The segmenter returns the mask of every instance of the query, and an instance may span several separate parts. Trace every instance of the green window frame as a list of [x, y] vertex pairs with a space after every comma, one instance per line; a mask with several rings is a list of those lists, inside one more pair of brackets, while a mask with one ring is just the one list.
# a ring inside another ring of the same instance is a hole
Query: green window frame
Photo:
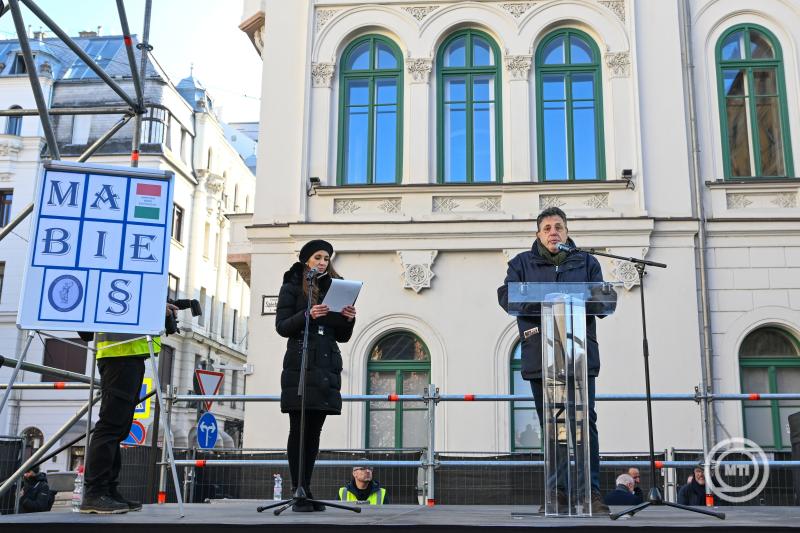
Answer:
[[[742, 344], [739, 354], [740, 374], [742, 393], [751, 394], [796, 392], [796, 381], [800, 381], [800, 341], [786, 330], [772, 326], [766, 326], [751, 332]], [[791, 448], [786, 419], [790, 411], [800, 411], [800, 400], [749, 400], [742, 403], [744, 435], [763, 447], [778, 450]], [[751, 335], [765, 333], [778, 336], [789, 349], [779, 354], [761, 353], [753, 354], [747, 352], [746, 344]], [[760, 381], [767, 386], [766, 390], [753, 390], [752, 382]], [[762, 417], [768, 417], [769, 437], [765, 441], [763, 429], [765, 425]]]
[[[437, 53], [437, 153], [437, 179], [439, 183], [501, 183], [503, 179], [502, 91], [501, 74], [501, 56], [499, 47], [491, 35], [476, 29], [465, 29], [454, 33], [442, 42]], [[446, 133], [446, 107], [460, 104], [464, 113], [464, 179], [455, 180], [447, 174], [447, 153], [453, 149]], [[475, 117], [479, 114], [493, 110], [490, 127], [494, 129], [488, 134], [494, 136], [493, 146], [487, 146], [495, 151], [483, 156], [494, 160], [493, 179], [476, 178], [475, 163], [482, 150], [476, 150]], [[465, 39], [464, 66], [446, 66], [445, 55], [450, 45], [461, 38]], [[482, 41], [489, 45], [493, 65], [475, 65], [475, 50]], [[446, 81], [464, 78], [464, 97], [456, 99], [449, 99], [446, 90]], [[483, 90], [478, 84], [488, 76], [493, 76], [493, 82], [489, 82]], [[476, 87], [487, 92], [487, 96], [482, 98], [480, 94], [476, 97]]]
[[[534, 401], [510, 401], [510, 440], [512, 452], [541, 451], [541, 432]], [[521, 377], [522, 366], [521, 361], [521, 351], [522, 343], [518, 340], [511, 355], [510, 370], [509, 393], [530, 395], [532, 392], [528, 382]], [[517, 436], [518, 418], [526, 420], [525, 428]], [[535, 438], [536, 442], [530, 445], [524, 440]], [[522, 383], [526, 384], [517, 390]]]
[[[541, 181], [605, 180], [606, 176], [605, 163], [601, 57], [596, 42], [585, 32], [571, 28], [563, 28], [548, 34], [538, 46], [535, 58], [536, 91], [537, 97], [537, 160], [538, 174]], [[551, 144], [558, 150], [557, 139], [547, 133], [546, 112], [563, 110], [563, 130], [560, 134], [564, 170], [563, 177], [548, 176], [547, 159]], [[591, 175], [578, 175], [588, 171], [585, 165], [576, 163], [576, 139], [586, 142], [591, 135], [594, 147], [594, 168]], [[551, 45], [563, 39], [563, 63], [547, 63], [545, 55]], [[545, 81], [558, 79], [563, 77], [563, 94], [559, 96], [545, 90]], [[593, 131], [588, 135], [584, 128], [575, 128], [576, 119], [586, 120], [588, 110], [592, 111]], [[578, 62], [578, 56], [573, 62], [573, 42], [577, 49], [591, 56], [589, 62]], [[591, 80], [591, 91], [585, 92], [587, 80]], [[579, 47], [584, 43], [588, 50]]]
[[[372, 34], [360, 37], [348, 45], [342, 55], [339, 77], [339, 113], [337, 181], [338, 185], [396, 184], [401, 182], [402, 173], [403, 113], [403, 56], [398, 46], [387, 37]], [[363, 176], [355, 180], [350, 175], [350, 161], [348, 157], [353, 142], [360, 142], [364, 152], [360, 154]], [[357, 60], [356, 55], [363, 52], [364, 47], [368, 47], [368, 62], [365, 68], [352, 68], [351, 61]], [[351, 132], [356, 128], [348, 121], [348, 117], [361, 121], [361, 128], [366, 130], [366, 139]], [[394, 61], [394, 67], [381, 66], [380, 61], [390, 58], [385, 55], [387, 49]], [[386, 166], [383, 161], [388, 157], [394, 157], [394, 164]], [[350, 87], [363, 88], [362, 93], [350, 93]], [[393, 118], [395, 123], [393, 129], [384, 122]], [[391, 136], [394, 136], [394, 153], [391, 153]], [[365, 100], [350, 100], [356, 94]], [[387, 170], [393, 170], [393, 176], [389, 176]], [[390, 97], [394, 85], [394, 98]], [[366, 128], [362, 121], [366, 119]], [[388, 142], [383, 142], [388, 136]]]
[[[425, 387], [430, 381], [431, 363], [428, 348], [419, 337], [408, 331], [395, 331], [380, 338], [371, 348], [367, 366], [367, 394], [422, 394], [423, 390], [414, 388], [414, 378], [419, 378], [420, 373], [425, 375]], [[427, 416], [427, 409], [424, 402], [386, 402], [367, 402], [366, 415], [365, 448], [397, 449], [423, 447], [427, 441], [427, 435], [412, 435], [409, 440], [404, 437], [406, 418]], [[377, 423], [376, 417], [385, 415], [380, 413], [388, 414], [387, 419], [393, 419], [391, 442], [376, 442], [371, 438], [373, 421]], [[382, 360], [378, 350], [385, 349], [390, 352], [392, 345], [413, 343], [416, 356], [415, 360], [390, 358]], [[410, 439], [416, 439], [418, 446], [408, 442]], [[381, 386], [377, 391], [373, 386], [377, 384]]]
[[[756, 24], [741, 24], [728, 29], [717, 42], [715, 54], [716, 60], [724, 178], [731, 179], [770, 177], [790, 177], [794, 175], [781, 44], [770, 31]], [[768, 44], [772, 50], [772, 57], [753, 57], [753, 51], [762, 56], [763, 44]], [[770, 115], [773, 121], [771, 129], [766, 121]], [[726, 57], [738, 52], [738, 58]], [[747, 136], [743, 140], [741, 130]]]

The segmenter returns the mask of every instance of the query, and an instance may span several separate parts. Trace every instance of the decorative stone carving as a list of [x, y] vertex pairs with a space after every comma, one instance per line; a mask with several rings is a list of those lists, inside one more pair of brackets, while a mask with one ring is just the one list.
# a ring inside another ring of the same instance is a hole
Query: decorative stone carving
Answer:
[[[625, 289], [629, 291], [635, 286], [639, 285], [639, 275], [635, 265], [629, 262], [615, 259], [611, 261], [612, 266], [611, 275], [615, 280], [623, 283]], [[650, 248], [644, 247], [641, 252], [641, 258], [645, 258]], [[612, 253], [610, 249], [608, 253]]]
[[483, 211], [493, 213], [501, 212], [501, 197], [497, 196], [487, 197], [481, 200], [476, 206]]
[[627, 77], [629, 74], [630, 60], [630, 56], [628, 52], [615, 52], [613, 53], [605, 53], [605, 59], [606, 65], [610, 71], [613, 77]]
[[400, 213], [401, 205], [401, 198], [388, 198], [378, 204], [377, 208], [380, 210], [390, 214], [396, 214]]
[[778, 193], [771, 203], [779, 207], [784, 208], [793, 208], [797, 207], [797, 194], [790, 192], [781, 192], [783, 193]]
[[361, 208], [355, 200], [349, 199], [334, 199], [333, 214], [352, 214]]
[[431, 281], [435, 275], [431, 268], [438, 253], [438, 250], [421, 250], [417, 251], [397, 251], [402, 264], [403, 270], [402, 276], [405, 288], [411, 289], [418, 293], [423, 289], [431, 287]]
[[208, 193], [215, 195], [220, 193], [224, 190], [225, 181], [223, 177], [216, 174], [209, 174], [208, 178], [205, 185]]
[[406, 67], [408, 74], [412, 76], [412, 81], [416, 83], [428, 83], [433, 63], [431, 59], [423, 58], [406, 58]]
[[519, 19], [535, 5], [534, 2], [522, 2], [520, 3], [507, 3], [501, 4], [501, 8], [503, 9], [516, 19]]
[[513, 80], [527, 80], [532, 64], [532, 55], [507, 55], [505, 58], [505, 66], [510, 75]]
[[331, 87], [331, 83], [335, 70], [335, 63], [312, 63], [311, 69], [312, 83], [313, 87], [318, 87], [327, 88]]
[[726, 195], [727, 209], [743, 209], [752, 204], [753, 203], [745, 194], [735, 193], [730, 193]]
[[419, 22], [422, 22], [431, 13], [441, 7], [432, 5], [430, 6], [404, 6], [400, 8], [409, 14]]
[[13, 173], [9, 172], [0, 172], [0, 182], [4, 182], [11, 181], [11, 179], [13, 175]]
[[0, 156], [16, 158], [22, 149], [22, 143], [17, 139], [13, 139], [8, 138], [0, 140]]
[[45, 61], [39, 67], [39, 73], [43, 75], [52, 75], [52, 66], [49, 62]]
[[626, 13], [625, 4], [624, 0], [600, 0], [599, 3], [614, 13], [624, 23], [626, 19]]
[[319, 33], [331, 19], [335, 17], [339, 10], [335, 9], [316, 9], [316, 32]]
[[541, 195], [539, 198], [539, 203], [540, 211], [551, 207], [561, 207], [567, 204], [560, 196], [554, 195]]
[[450, 197], [437, 197], [433, 197], [433, 202], [432, 211], [435, 213], [447, 213], [451, 212], [460, 205], [452, 198]]
[[608, 208], [609, 206], [609, 193], [600, 193], [593, 195], [583, 203], [588, 207], [597, 209]]

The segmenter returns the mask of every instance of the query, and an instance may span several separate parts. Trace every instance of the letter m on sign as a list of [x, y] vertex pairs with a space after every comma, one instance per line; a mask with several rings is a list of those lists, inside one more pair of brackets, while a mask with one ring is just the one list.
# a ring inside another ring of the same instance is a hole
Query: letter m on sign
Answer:
[[62, 186], [62, 182], [58, 180], [50, 180], [50, 188], [47, 205], [53, 206], [57, 205], [62, 206], [67, 201], [67, 205], [71, 207], [76, 207], [78, 204], [79, 181], [70, 181], [68, 186], [66, 185]]

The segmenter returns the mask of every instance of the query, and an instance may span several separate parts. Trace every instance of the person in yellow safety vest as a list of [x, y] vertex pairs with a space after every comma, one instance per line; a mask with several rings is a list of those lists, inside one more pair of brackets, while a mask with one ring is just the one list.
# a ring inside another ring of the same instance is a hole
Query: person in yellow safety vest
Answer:
[[352, 471], [352, 478], [345, 486], [340, 488], [338, 496], [340, 501], [369, 503], [371, 505], [382, 505], [388, 503], [387, 491], [378, 484], [373, 478], [373, 471], [372, 467], [366, 466], [355, 466]]
[[[120, 493], [118, 487], [121, 464], [120, 443], [127, 438], [133, 421], [145, 372], [145, 362], [150, 353], [147, 339], [137, 334], [79, 332], [80, 337], [87, 342], [96, 337], [96, 358], [101, 380], [101, 400], [98, 419], [90, 439], [84, 477], [84, 492], [80, 512], [96, 514], [117, 514], [140, 510], [143, 506], [140, 502], [129, 500]], [[153, 336], [154, 355], [159, 355], [161, 343], [161, 337]], [[174, 315], [178, 309], [174, 304], [166, 303], [166, 315]]]

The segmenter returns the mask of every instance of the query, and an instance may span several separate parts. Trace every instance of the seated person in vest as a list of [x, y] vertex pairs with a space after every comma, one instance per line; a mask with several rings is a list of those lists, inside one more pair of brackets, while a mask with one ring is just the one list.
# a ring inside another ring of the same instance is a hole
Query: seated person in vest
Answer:
[[[134, 334], [79, 332], [80, 338], [87, 342], [96, 337], [96, 356], [101, 382], [101, 400], [98, 418], [90, 439], [84, 478], [84, 491], [80, 513], [117, 514], [141, 510], [142, 506], [140, 502], [128, 500], [117, 490], [121, 465], [120, 443], [129, 435], [145, 372], [145, 362], [149, 355], [148, 341], [142, 335]], [[179, 307], [167, 302], [165, 314], [174, 316]], [[160, 352], [161, 338], [154, 335], [153, 342], [155, 356]]]
[[386, 489], [380, 487], [378, 483], [372, 479], [373, 470], [370, 466], [355, 466], [352, 471], [352, 479], [343, 487], [339, 488], [339, 500], [342, 501], [367, 503], [371, 505], [380, 505], [388, 503]]
[[608, 505], [620, 505], [629, 506], [641, 504], [643, 499], [634, 493], [635, 483], [634, 479], [628, 474], [621, 474], [616, 479], [616, 489], [608, 493], [605, 497], [605, 503]]

